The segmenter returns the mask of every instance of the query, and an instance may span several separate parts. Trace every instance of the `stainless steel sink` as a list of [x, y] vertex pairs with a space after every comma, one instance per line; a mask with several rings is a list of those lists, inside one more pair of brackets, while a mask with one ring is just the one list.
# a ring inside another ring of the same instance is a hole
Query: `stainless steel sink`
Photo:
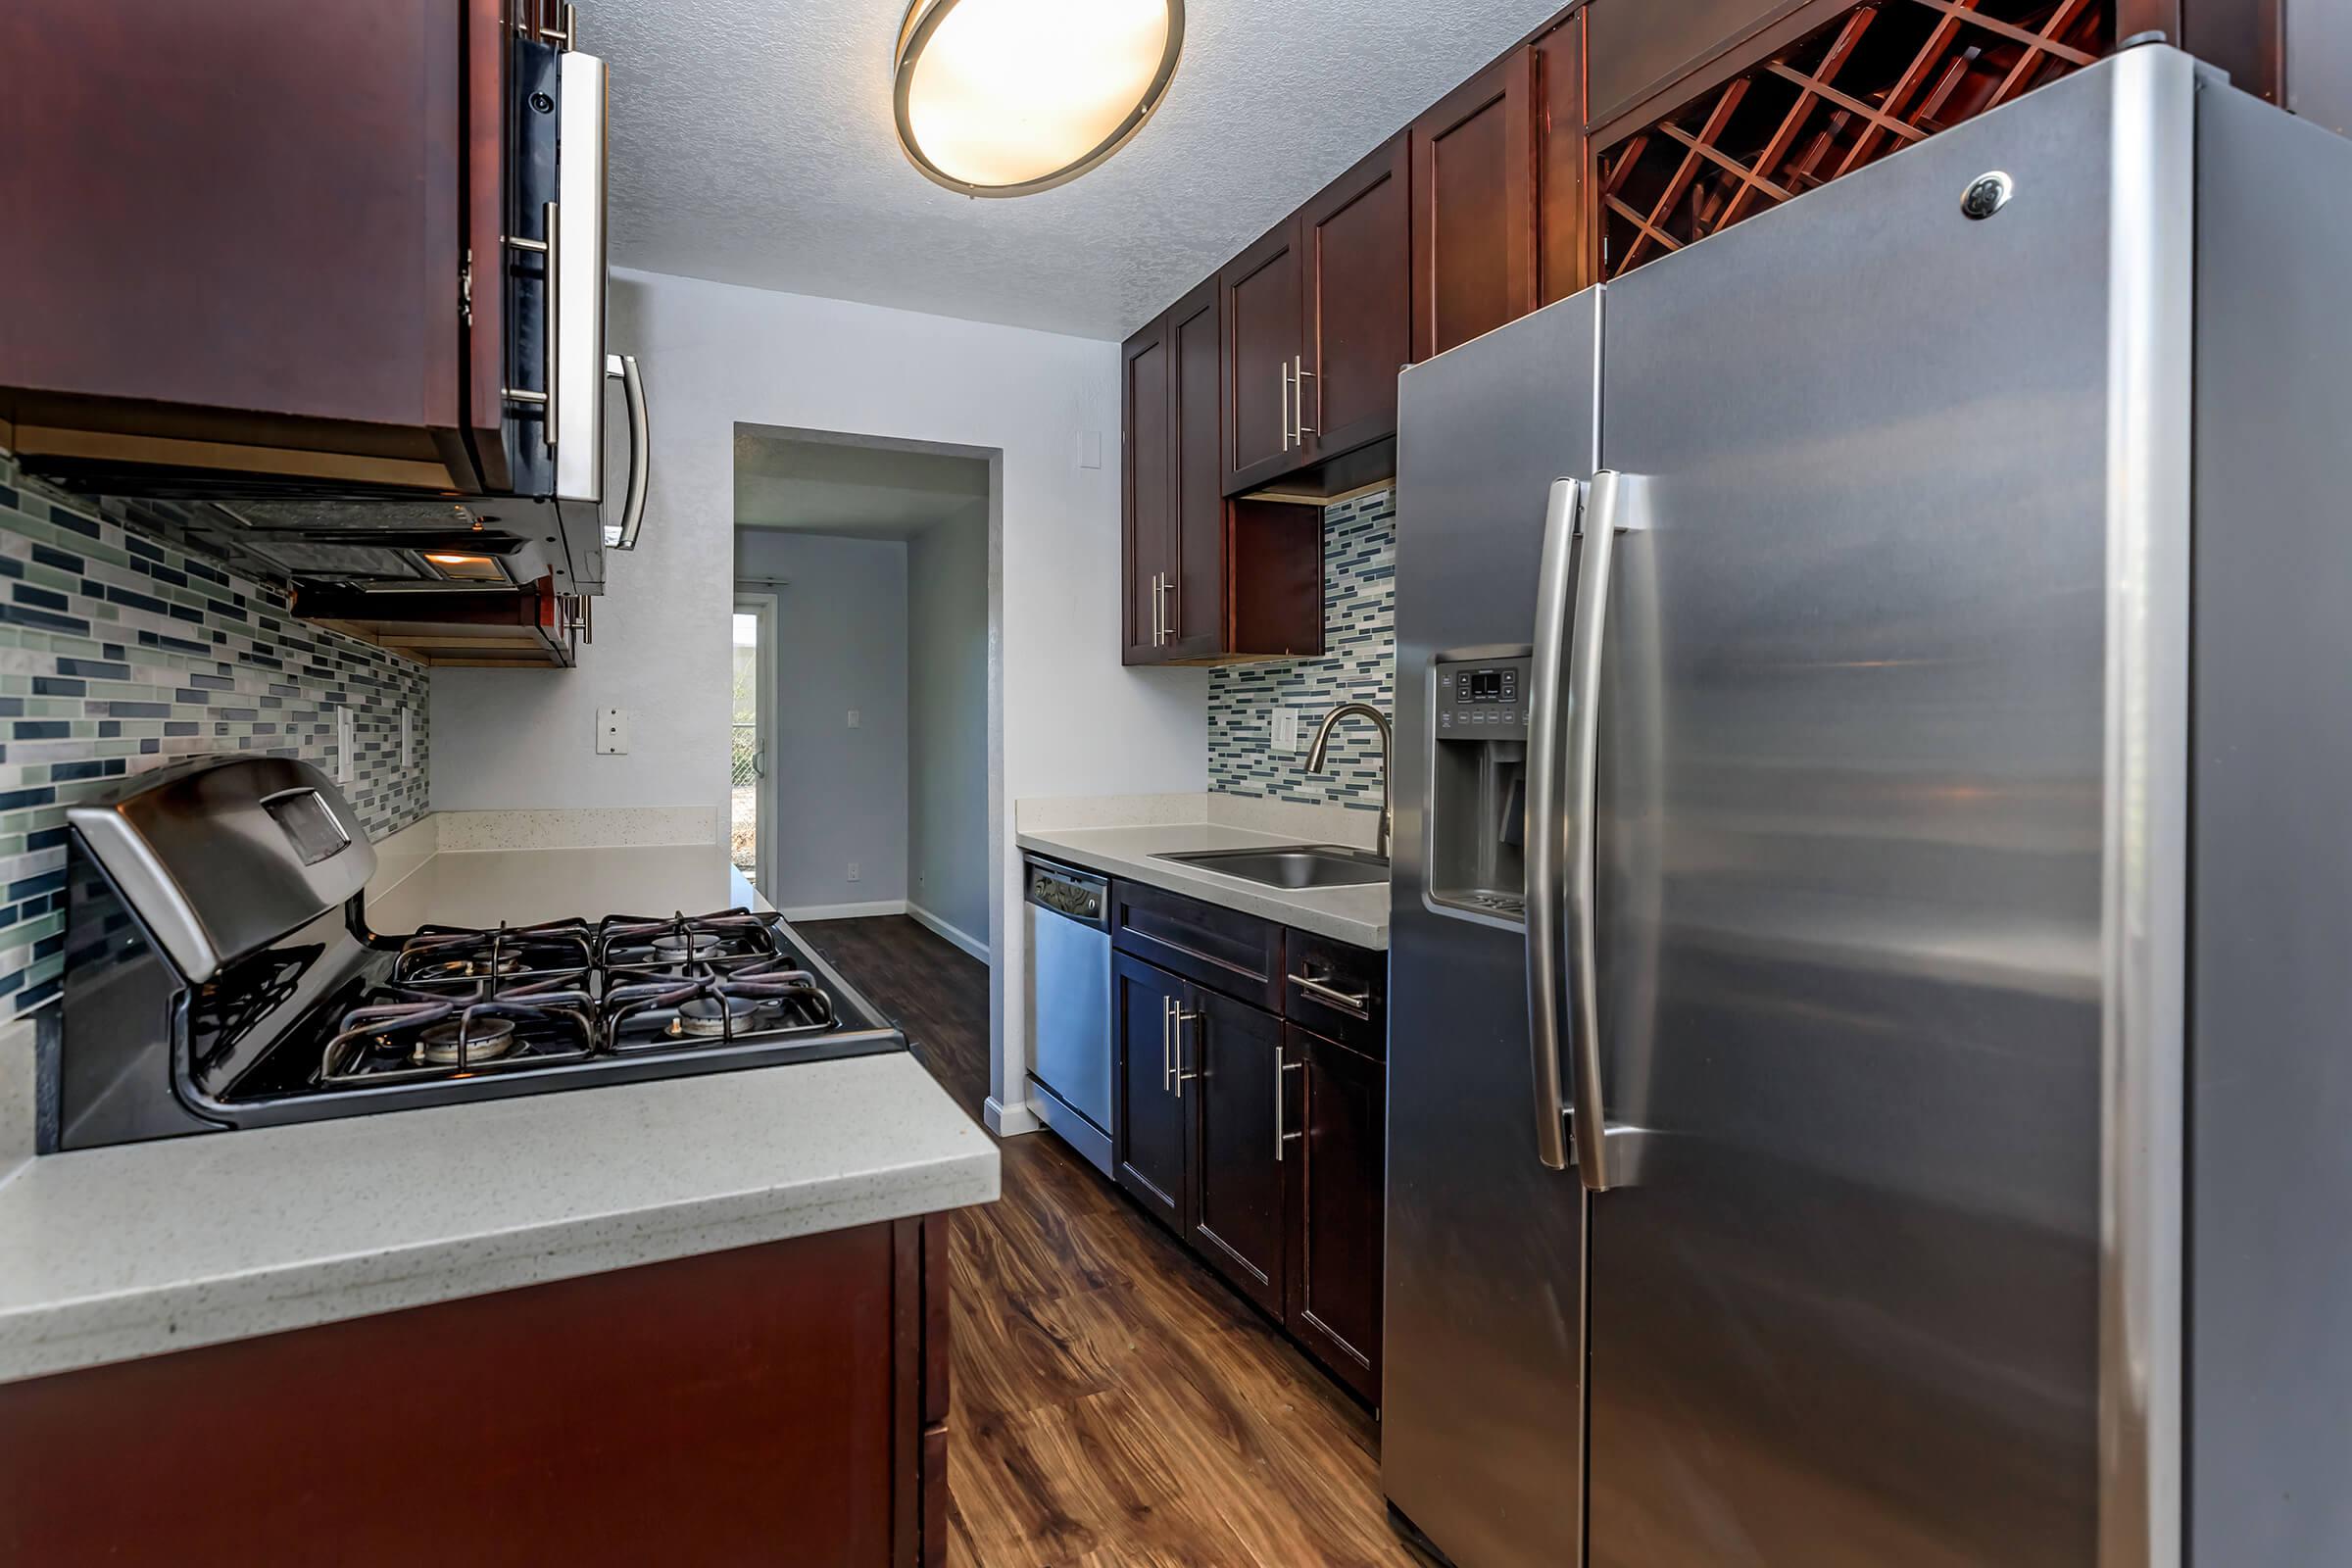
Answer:
[[1285, 890], [1374, 885], [1388, 881], [1389, 860], [1368, 852], [1335, 846], [1298, 846], [1159, 854], [1153, 858], [1186, 863]]

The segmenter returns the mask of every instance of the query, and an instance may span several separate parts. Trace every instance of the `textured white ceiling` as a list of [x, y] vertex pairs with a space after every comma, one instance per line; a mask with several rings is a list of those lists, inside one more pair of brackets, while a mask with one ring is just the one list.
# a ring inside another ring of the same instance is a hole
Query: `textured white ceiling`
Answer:
[[975, 517], [985, 523], [990, 485], [990, 465], [983, 459], [908, 451], [882, 446], [803, 439], [739, 424], [735, 439], [735, 518], [737, 525], [841, 536], [907, 540], [942, 523]]
[[612, 248], [616, 265], [1103, 338], [1122, 338], [1561, 5], [1548, 0], [1190, 0], [1185, 54], [1163, 106], [1136, 139], [1101, 168], [1058, 189], [1019, 199], [966, 199], [929, 182], [899, 152], [892, 123], [890, 63], [905, 0], [581, 0], [582, 46], [610, 61], [612, 75]]

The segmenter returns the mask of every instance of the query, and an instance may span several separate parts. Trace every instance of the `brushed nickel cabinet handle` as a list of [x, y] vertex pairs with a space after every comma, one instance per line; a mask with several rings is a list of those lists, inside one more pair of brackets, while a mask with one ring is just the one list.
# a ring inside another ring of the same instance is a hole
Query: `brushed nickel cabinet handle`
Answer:
[[1319, 433], [1319, 428], [1305, 425], [1303, 421], [1303, 381], [1309, 378], [1319, 378], [1318, 373], [1303, 371], [1303, 356], [1294, 356], [1294, 396], [1296, 407], [1294, 420], [1299, 438], [1298, 445], [1303, 448], [1303, 435], [1307, 433]]
[[1303, 1140], [1304, 1132], [1286, 1132], [1287, 1114], [1287, 1099], [1285, 1091], [1285, 1074], [1294, 1071], [1304, 1071], [1305, 1063], [1281, 1060], [1274, 1078], [1274, 1158], [1277, 1163], [1284, 1162], [1286, 1155], [1285, 1147], [1289, 1142]]
[[1164, 640], [1171, 643], [1179, 640], [1178, 624], [1181, 608], [1180, 598], [1172, 608], [1166, 604], [1166, 596], [1176, 593], [1176, 581], [1170, 574], [1162, 573], [1159, 578], [1158, 594], [1161, 598], [1160, 621], [1163, 629]]
[[[1184, 1066], [1183, 1052], [1185, 1025], [1201, 1023], [1204, 1015], [1200, 1010], [1187, 1010], [1179, 1003], [1173, 1014], [1175, 1029], [1176, 1054], [1174, 1082], [1176, 1097], [1181, 1101], [1184, 1097], [1184, 1084], [1204, 1076], [1200, 1070], [1186, 1071]], [[1195, 1058], [1199, 1059], [1199, 1035], [1196, 1031]]]
[[1174, 998], [1163, 998], [1163, 1093], [1174, 1093], [1174, 1079], [1175, 1073], [1173, 1036], [1173, 1020], [1177, 1004]]
[[1285, 977], [1312, 998], [1369, 1020], [1370, 992], [1358, 994], [1341, 991], [1318, 979], [1303, 973], [1291, 973]]
[[1290, 366], [1279, 366], [1282, 434], [1282, 451], [1286, 453], [1291, 449], [1293, 438], [1291, 405], [1290, 401], [1292, 385]]

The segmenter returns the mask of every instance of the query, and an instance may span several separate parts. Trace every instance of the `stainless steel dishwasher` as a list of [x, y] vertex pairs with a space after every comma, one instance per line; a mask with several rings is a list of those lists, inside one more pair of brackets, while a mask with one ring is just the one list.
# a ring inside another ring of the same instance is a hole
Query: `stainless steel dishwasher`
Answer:
[[1110, 1133], [1113, 1060], [1108, 883], [1102, 875], [1030, 856], [1026, 860], [1026, 930], [1032, 961], [1028, 1014], [1032, 1023], [1029, 1081], [1034, 1091], [1033, 1106], [1042, 1121], [1107, 1176], [1112, 1172]]

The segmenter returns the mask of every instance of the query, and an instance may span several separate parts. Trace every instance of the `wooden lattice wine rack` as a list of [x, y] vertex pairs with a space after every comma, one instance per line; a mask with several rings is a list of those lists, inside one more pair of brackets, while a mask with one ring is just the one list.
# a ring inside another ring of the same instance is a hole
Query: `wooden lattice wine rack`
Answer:
[[1600, 277], [1613, 278], [2102, 58], [2115, 48], [2115, 0], [1879, 0], [1853, 8], [1599, 151], [1595, 166], [1602, 228]]

